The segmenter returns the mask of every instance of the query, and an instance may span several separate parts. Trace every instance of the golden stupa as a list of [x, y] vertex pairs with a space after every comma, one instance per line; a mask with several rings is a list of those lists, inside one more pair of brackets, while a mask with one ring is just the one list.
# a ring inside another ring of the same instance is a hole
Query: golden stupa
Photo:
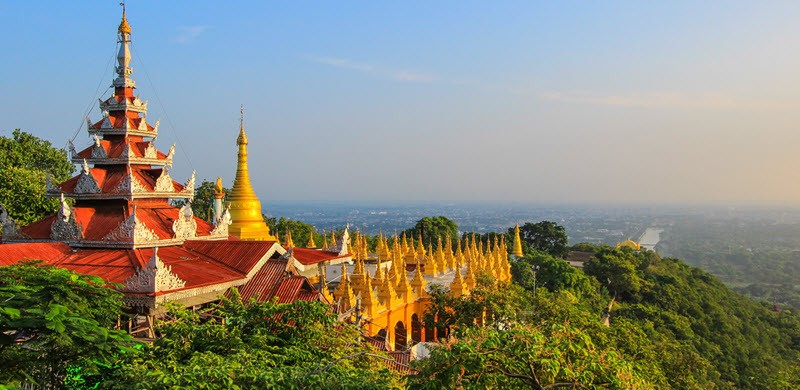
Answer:
[[512, 255], [519, 257], [523, 256], [523, 254], [520, 235], [520, 229], [518, 224], [517, 224], [514, 229], [514, 233], [512, 249]]
[[252, 187], [249, 177], [247, 158], [247, 146], [248, 142], [243, 123], [243, 108], [241, 109], [240, 132], [237, 139], [238, 151], [238, 160], [236, 176], [233, 187], [228, 197], [230, 212], [232, 223], [228, 228], [229, 234], [244, 240], [270, 240], [277, 241], [276, 237], [270, 234], [269, 228], [263, 220], [261, 204]]

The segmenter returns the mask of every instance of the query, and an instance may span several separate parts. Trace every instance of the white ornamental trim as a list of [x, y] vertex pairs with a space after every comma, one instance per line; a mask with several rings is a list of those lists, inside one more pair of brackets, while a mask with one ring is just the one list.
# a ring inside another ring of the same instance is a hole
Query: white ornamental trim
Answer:
[[134, 207], [134, 212], [114, 230], [100, 240], [108, 242], [110, 241], [135, 243], [144, 242], [154, 242], [159, 240], [159, 238], [153, 230], [149, 228], [140, 221], [136, 215], [136, 211]]
[[170, 148], [166, 158], [165, 166], [171, 167], [173, 163], [173, 160], [175, 152], [175, 144], [173, 144]]
[[96, 159], [103, 159], [108, 157], [108, 156], [105, 150], [102, 146], [100, 138], [96, 135], [94, 135], [95, 142], [91, 152], [91, 158]]
[[156, 182], [154, 190], [156, 192], [175, 192], [175, 190], [172, 179], [166, 167], [163, 167], [161, 173]]
[[220, 218], [215, 221], [215, 225], [214, 229], [209, 233], [213, 236], [220, 235], [224, 236], [228, 236], [228, 227], [232, 224], [232, 220], [229, 211], [229, 206], [225, 211], [220, 217]]
[[82, 234], [83, 228], [76, 220], [72, 208], [67, 204], [63, 194], [63, 192], [60, 197], [61, 207], [58, 212], [57, 216], [51, 225], [51, 230], [50, 239], [58, 241], [78, 241], [83, 238]]
[[193, 199], [194, 195], [196, 178], [196, 171], [193, 170], [191, 175], [189, 179], [184, 185], [184, 189], [181, 193], [185, 194], [191, 199]]
[[150, 191], [133, 175], [131, 170], [129, 169], [127, 174], [125, 178], [120, 184], [115, 191], [116, 193], [129, 194], [133, 194], [146, 193]]
[[77, 194], [93, 194], [100, 193], [101, 191], [97, 182], [91, 174], [87, 161], [84, 158], [83, 163], [83, 169], [81, 174], [79, 177], [73, 192]]
[[185, 287], [186, 282], [172, 272], [171, 267], [164, 264], [158, 256], [158, 247], [153, 249], [154, 253], [147, 265], [143, 268], [138, 269], [137, 272], [125, 281], [125, 290], [129, 292], [146, 293], [153, 293], [161, 291], [168, 291]]
[[192, 209], [191, 208], [191, 203], [182, 206], [179, 212], [178, 217], [173, 223], [172, 227], [174, 234], [174, 238], [179, 239], [188, 239], [196, 237], [197, 223], [194, 218]]
[[0, 203], [0, 226], [2, 226], [2, 238], [5, 240], [23, 240], [28, 238], [20, 229], [16, 222], [8, 215], [7, 211], [4, 206]]
[[153, 140], [149, 142], [147, 147], [145, 150], [144, 158], [149, 158], [156, 159], [157, 157], [157, 150], [153, 144], [155, 140], [154, 138]]

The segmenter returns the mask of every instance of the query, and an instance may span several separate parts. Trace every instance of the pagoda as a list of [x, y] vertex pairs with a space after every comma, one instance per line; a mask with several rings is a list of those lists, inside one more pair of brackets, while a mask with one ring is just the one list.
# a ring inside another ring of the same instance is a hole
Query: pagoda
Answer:
[[262, 214], [261, 204], [253, 189], [249, 178], [247, 145], [248, 139], [244, 128], [243, 105], [240, 109], [240, 128], [237, 140], [238, 152], [237, 169], [233, 187], [228, 197], [232, 223], [229, 229], [231, 234], [243, 240], [278, 240], [275, 236], [271, 235], [269, 229], [264, 220]]
[[[170, 205], [169, 199], [184, 199], [190, 202], [194, 195], [195, 173], [184, 183], [175, 182], [170, 175], [175, 149], [174, 144], [166, 155], [153, 145], [158, 133], [159, 121], [151, 125], [147, 119], [147, 103], [135, 95], [136, 83], [131, 77], [133, 70], [131, 66], [131, 28], [124, 13], [117, 33], [119, 48], [112, 95], [106, 99], [98, 99], [103, 118], [93, 123], [87, 116], [88, 134], [95, 139], [92, 144], [79, 151], [69, 142], [71, 160], [80, 166], [79, 174], [60, 184], [47, 183], [47, 196], [61, 198], [61, 207], [58, 213], [24, 228], [21, 234], [35, 240], [49, 239], [67, 242], [70, 246], [108, 248], [129, 248], [156, 247], [180, 244], [187, 239], [228, 239], [227, 223], [212, 225], [194, 216], [189, 203], [179, 209]], [[75, 199], [74, 206], [70, 207], [66, 198]]]
[[[174, 302], [193, 307], [213, 303], [236, 286], [248, 297], [263, 300], [278, 298], [282, 303], [300, 300], [326, 300], [285, 257], [286, 252], [275, 239], [260, 241], [243, 241], [229, 235], [232, 214], [226, 210], [209, 223], [193, 215], [191, 201], [194, 195], [195, 173], [184, 183], [175, 182], [170, 175], [175, 150], [174, 145], [167, 154], [156, 149], [154, 142], [158, 134], [158, 121], [151, 125], [147, 118], [147, 103], [136, 96], [131, 64], [131, 29], [123, 6], [122, 20], [117, 29], [118, 54], [112, 96], [98, 100], [103, 116], [97, 121], [87, 120], [88, 132], [93, 139], [92, 144], [78, 152], [70, 141], [70, 159], [81, 167], [77, 175], [59, 184], [47, 183], [46, 195], [60, 199], [61, 204], [57, 212], [25, 227], [19, 227], [0, 206], [0, 223], [3, 227], [0, 248], [0, 266], [8, 266], [27, 259], [37, 259], [54, 266], [100, 277], [124, 293], [124, 300], [133, 316], [127, 328], [133, 333], [152, 337], [155, 318], [163, 313], [163, 303]], [[186, 200], [182, 207], [171, 206], [170, 199]]]

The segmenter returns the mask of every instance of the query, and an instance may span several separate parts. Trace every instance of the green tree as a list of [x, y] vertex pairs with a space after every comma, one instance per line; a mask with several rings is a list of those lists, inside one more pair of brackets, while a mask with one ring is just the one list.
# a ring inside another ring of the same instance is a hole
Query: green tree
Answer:
[[60, 206], [57, 199], [48, 199], [45, 195], [45, 181], [46, 175], [50, 175], [54, 183], [63, 181], [71, 177], [74, 167], [67, 159], [66, 151], [53, 147], [51, 143], [17, 129], [12, 132], [12, 138], [0, 136], [0, 180], [3, 184], [0, 188], [0, 203], [7, 209], [9, 216], [23, 226], [36, 221], [54, 212]]
[[58, 388], [64, 386], [69, 370], [79, 368], [86, 373], [97, 371], [101, 362], [108, 362], [132, 341], [127, 333], [110, 329], [122, 313], [122, 294], [113, 289], [98, 277], [82, 275], [37, 262], [25, 262], [0, 268], [0, 383], [15, 385], [27, 383]]
[[465, 329], [458, 338], [433, 349], [429, 358], [415, 361], [413, 366], [417, 373], [409, 377], [410, 388], [429, 389], [456, 388], [472, 389], [495, 388], [515, 388], [552, 389], [561, 387], [580, 388], [648, 389], [655, 387], [638, 374], [634, 365], [626, 361], [613, 349], [602, 350], [596, 346], [588, 333], [579, 328], [566, 323], [538, 327], [527, 324], [510, 324], [506, 330], [489, 327]]
[[640, 291], [643, 281], [637, 272], [637, 268], [641, 263], [641, 259], [629, 251], [620, 250], [606, 247], [599, 250], [594, 257], [584, 264], [584, 271], [589, 275], [593, 276], [603, 285], [607, 287], [612, 296], [616, 297], [621, 295], [630, 300]]
[[567, 289], [580, 296], [589, 296], [597, 287], [592, 283], [593, 279], [588, 277], [580, 270], [571, 266], [563, 259], [554, 257], [546, 253], [530, 249], [525, 256], [511, 261], [512, 280], [518, 284], [529, 290], [534, 290], [534, 282], [537, 288], [546, 288], [552, 291]]
[[436, 245], [439, 238], [444, 242], [447, 236], [454, 240], [458, 239], [458, 225], [453, 221], [443, 216], [437, 216], [435, 217], [424, 217], [416, 222], [415, 226], [403, 232], [409, 237], [416, 239], [421, 236], [425, 245]]
[[[550, 221], [542, 221], [537, 223], [526, 223], [520, 227], [520, 235], [523, 242], [530, 248], [549, 253], [551, 256], [564, 258], [569, 251], [566, 231], [564, 227]], [[513, 235], [513, 228], [510, 228], [508, 233]]]
[[372, 349], [370, 345], [361, 341], [359, 329], [354, 326], [337, 322], [335, 315], [322, 303], [300, 301], [288, 304], [252, 301], [243, 304], [236, 293], [231, 300], [225, 300], [217, 309], [217, 314], [225, 318], [226, 322], [203, 320], [198, 313], [175, 307], [171, 309], [172, 320], [159, 329], [165, 335], [138, 353], [125, 354], [109, 373], [108, 380], [100, 387], [116, 389], [204, 388], [209, 389], [249, 388], [296, 388], [375, 389], [399, 388], [401, 384], [399, 375], [387, 369], [385, 355]]

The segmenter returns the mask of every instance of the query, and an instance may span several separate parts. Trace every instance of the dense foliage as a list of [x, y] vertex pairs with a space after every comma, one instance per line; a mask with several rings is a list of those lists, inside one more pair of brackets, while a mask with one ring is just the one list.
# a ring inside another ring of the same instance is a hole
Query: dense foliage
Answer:
[[54, 183], [63, 181], [71, 177], [74, 167], [67, 159], [67, 155], [65, 150], [54, 148], [51, 143], [18, 129], [13, 131], [12, 138], [0, 136], [0, 184], [0, 203], [7, 209], [9, 216], [22, 226], [38, 220], [54, 212], [59, 205], [58, 200], [46, 198], [45, 193], [46, 174], [50, 176]]
[[[564, 227], [551, 221], [541, 221], [537, 223], [532, 223], [528, 222], [520, 226], [520, 236], [523, 243], [523, 249], [531, 248], [540, 251], [545, 252], [555, 257], [565, 257], [568, 252], [568, 237]], [[513, 234], [513, 228], [509, 228], [509, 234]]]
[[108, 362], [126, 346], [130, 344], [130, 338], [126, 332], [109, 330], [115, 324], [122, 307], [121, 293], [107, 287], [100, 278], [76, 274], [70, 271], [34, 262], [25, 262], [0, 268], [0, 383], [19, 385], [23, 383], [54, 387], [64, 387], [69, 371], [78, 368], [86, 374], [98, 371], [103, 361]]
[[605, 340], [606, 328], [568, 292], [553, 294], [546, 290], [535, 297], [529, 292], [514, 284], [496, 284], [490, 279], [484, 276], [472, 294], [466, 297], [450, 297], [444, 289], [431, 288], [431, 305], [425, 317], [426, 321], [433, 321], [436, 327], [452, 329], [451, 338], [433, 349], [428, 359], [415, 361], [413, 367], [418, 371], [408, 379], [412, 388], [432, 389], [449, 388], [481, 389], [497, 387], [547, 389], [559, 387], [590, 388], [608, 387], [617, 389], [638, 388], [655, 388], [654, 383], [664, 383], [665, 379], [655, 371], [642, 369], [642, 364], [628, 359]]
[[692, 216], [678, 218], [662, 233], [658, 251], [679, 258], [716, 276], [739, 292], [784, 307], [800, 308], [800, 222], [796, 213], [790, 210], [779, 214], [743, 212], [730, 215]]
[[301, 301], [289, 304], [250, 302], [245, 304], [235, 296], [230, 300], [224, 300], [215, 313], [225, 318], [224, 323], [214, 319], [206, 320], [195, 312], [177, 308], [171, 311], [172, 320], [165, 323], [158, 329], [165, 335], [139, 352], [122, 355], [115, 368], [109, 371], [101, 387], [116, 389], [159, 389], [168, 388], [235, 389], [247, 388], [274, 389], [320, 388], [345, 389], [377, 389], [398, 388], [402, 385], [399, 375], [387, 369], [385, 357], [360, 340], [359, 330], [352, 326], [335, 322], [336, 318], [324, 304]]
[[435, 217], [424, 217], [416, 222], [413, 227], [403, 232], [410, 238], [418, 239], [418, 237], [422, 237], [423, 242], [426, 246], [431, 246], [435, 247], [439, 238], [444, 242], [448, 236], [453, 240], [458, 239], [458, 225], [453, 221], [443, 216], [437, 216]]
[[674, 259], [663, 259], [651, 251], [636, 251], [583, 244], [579, 249], [595, 254], [583, 270], [571, 267], [563, 260], [533, 249], [511, 264], [514, 281], [511, 285], [495, 284], [484, 277], [479, 288], [467, 297], [451, 297], [445, 288], [431, 287], [431, 304], [424, 320], [452, 338], [432, 351], [431, 358], [414, 363], [419, 373], [408, 380], [411, 387], [426, 388], [547, 387], [570, 386], [581, 388], [767, 389], [800, 388], [800, 317], [789, 311], [778, 311], [737, 294], [711, 275]]

